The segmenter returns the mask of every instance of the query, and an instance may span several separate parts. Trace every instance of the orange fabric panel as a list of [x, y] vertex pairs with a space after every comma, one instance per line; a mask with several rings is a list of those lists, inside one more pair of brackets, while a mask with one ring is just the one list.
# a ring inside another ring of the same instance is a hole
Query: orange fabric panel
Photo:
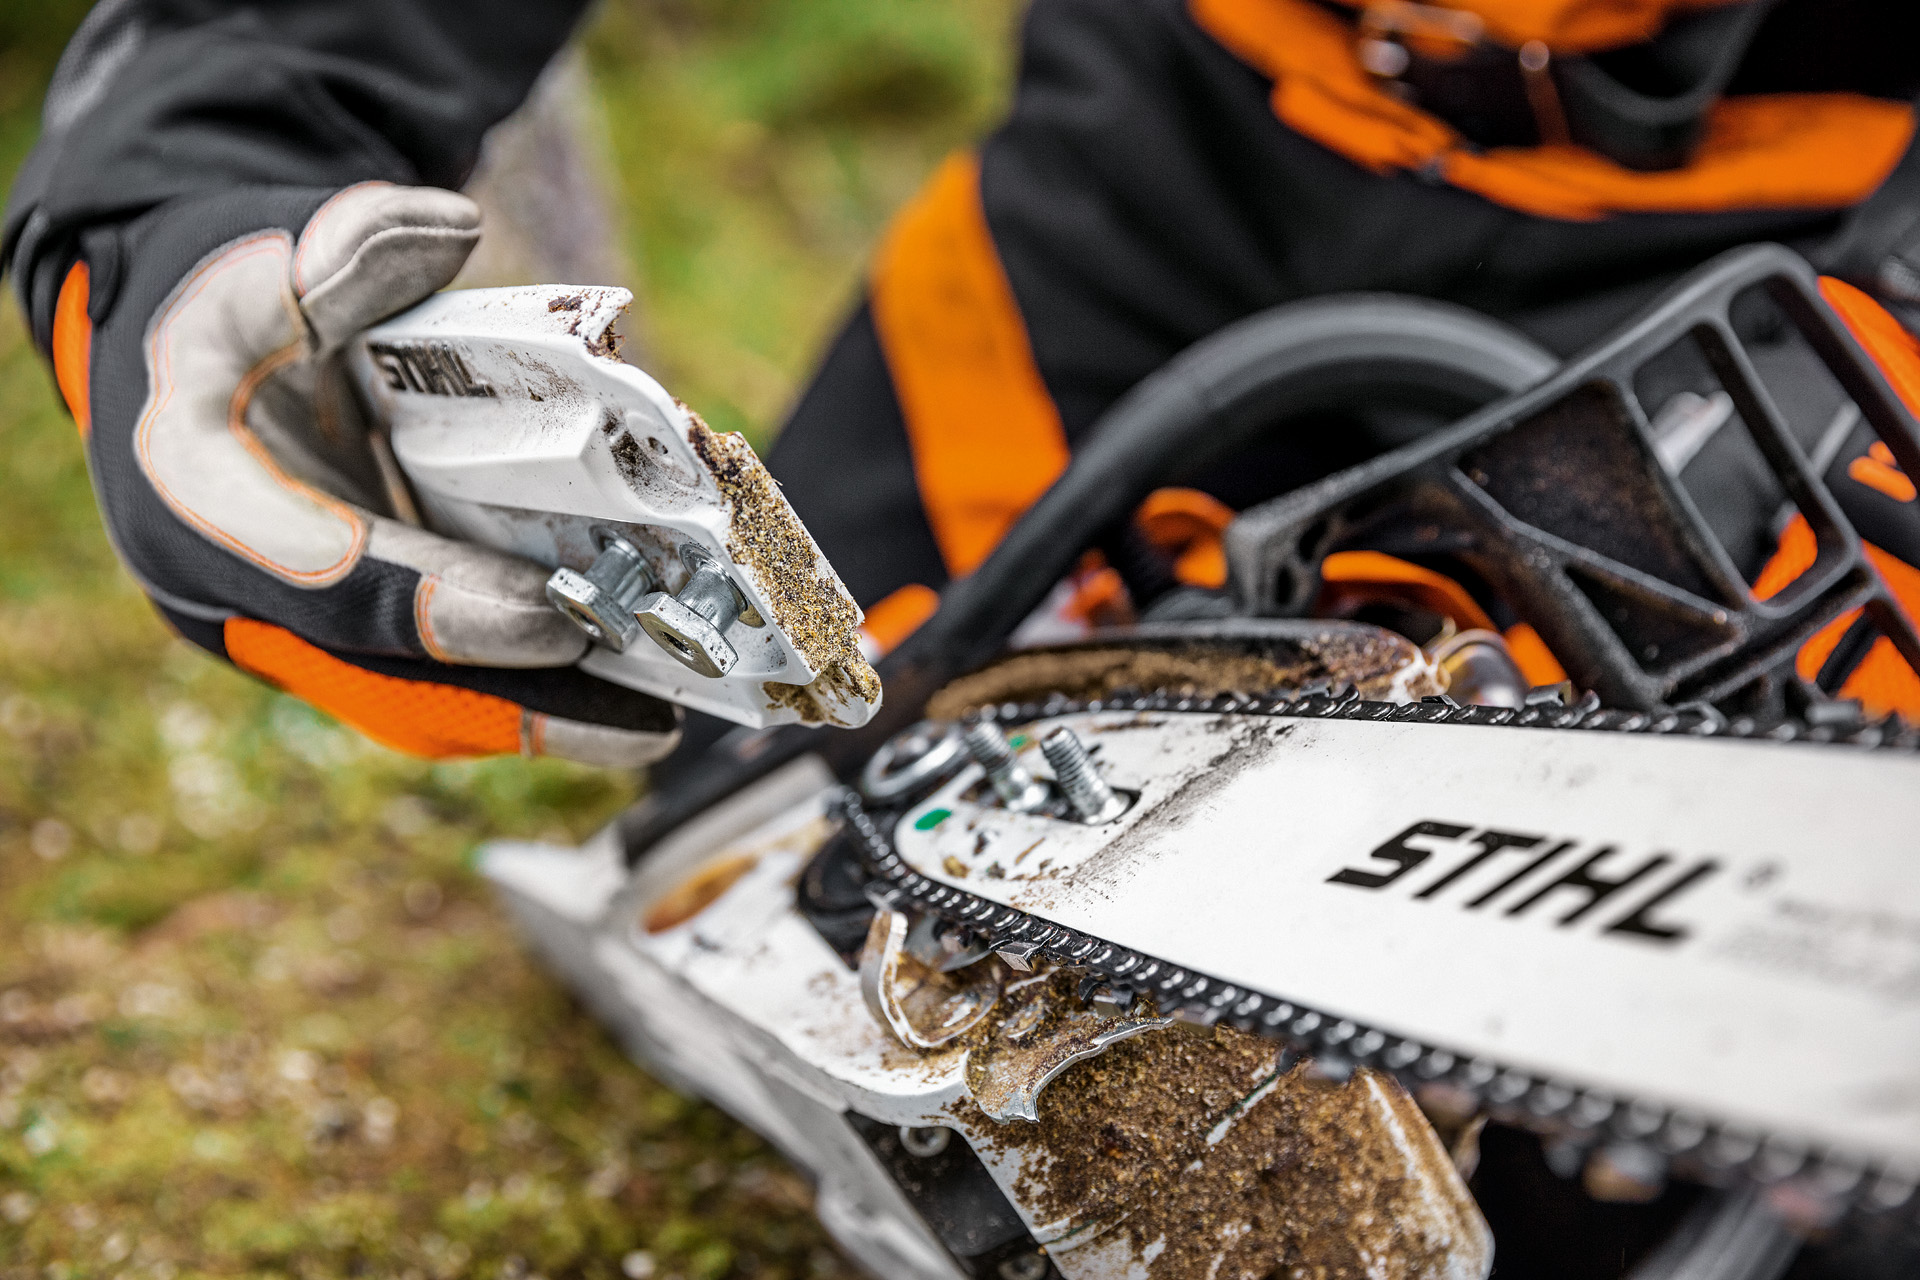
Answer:
[[1355, 52], [1355, 31], [1336, 15], [1305, 0], [1189, 0], [1190, 13], [1198, 24], [1233, 54], [1274, 81], [1271, 102], [1277, 116], [1295, 130], [1373, 170], [1421, 169], [1458, 140], [1453, 130], [1441, 121], [1391, 96], [1361, 67]]
[[[1838, 93], [1761, 95], [1725, 99], [1711, 108], [1703, 141], [1691, 164], [1673, 171], [1633, 171], [1584, 148], [1568, 145], [1475, 150], [1443, 121], [1393, 97], [1357, 60], [1355, 29], [1337, 15], [1306, 0], [1188, 0], [1193, 18], [1232, 53], [1274, 80], [1271, 105], [1282, 123], [1375, 172], [1420, 171], [1524, 213], [1564, 220], [1591, 220], [1622, 212], [1708, 212], [1752, 208], [1835, 208], [1853, 205], [1880, 186], [1904, 152], [1915, 127], [1909, 104]], [[1500, 9], [1577, 9], [1581, 4], [1531, 4], [1524, 0], [1505, 0]]]
[[74, 264], [63, 282], [57, 298], [52, 333], [52, 360], [57, 384], [83, 438], [90, 434], [90, 366], [92, 326], [88, 313], [90, 294], [90, 271], [83, 260]]
[[1224, 587], [1227, 580], [1227, 564], [1222, 538], [1235, 513], [1232, 509], [1210, 495], [1190, 488], [1167, 487], [1151, 492], [1134, 517], [1146, 539], [1162, 552], [1174, 557], [1174, 574], [1183, 584], [1212, 589]]
[[431, 758], [518, 753], [522, 750], [522, 707], [503, 698], [455, 686], [403, 679], [369, 671], [335, 657], [282, 628], [251, 619], [233, 618], [224, 623], [224, 641], [228, 656], [237, 666], [338, 718], [381, 744], [407, 753]]
[[[1920, 718], [1920, 678], [1882, 635], [1841, 688], [1840, 696], [1859, 700], [1870, 714], [1897, 712], [1910, 719]], [[1920, 571], [1870, 543], [1864, 549], [1901, 609], [1909, 618], [1920, 617]], [[1806, 644], [1797, 656], [1796, 670], [1811, 680], [1858, 614], [1840, 618]]]
[[1446, 181], [1509, 207], [1567, 220], [1591, 219], [1615, 212], [1710, 212], [1754, 208], [1840, 208], [1858, 203], [1880, 186], [1905, 152], [1915, 125], [1910, 105], [1839, 93], [1767, 95], [1724, 99], [1710, 110], [1705, 137], [1690, 165], [1662, 173], [1630, 171], [1588, 150], [1573, 146], [1501, 149], [1478, 155], [1463, 150], [1448, 152], [1442, 170]]
[[880, 655], [890, 652], [923, 624], [938, 608], [939, 594], [923, 584], [911, 583], [898, 589], [866, 610], [861, 630], [870, 639]]
[[1021, 312], [1003, 269], [980, 203], [978, 158], [963, 154], [949, 159], [898, 217], [877, 252], [870, 294], [875, 325], [904, 417], [924, 509], [949, 571], [959, 577], [975, 569], [1014, 522], [1066, 468], [1069, 452], [1064, 429], [1035, 361]]
[[[1910, 718], [1920, 718], [1920, 679], [1885, 637], [1880, 637], [1841, 688], [1838, 696], [1859, 700], [1870, 715], [1898, 712]], [[1752, 587], [1756, 598], [1770, 599], [1810, 568], [1817, 556], [1816, 538], [1804, 517], [1796, 514], [1783, 531], [1778, 547]], [[1920, 571], [1870, 543], [1863, 545], [1866, 555], [1907, 617], [1920, 617]], [[1806, 642], [1796, 656], [1796, 672], [1810, 682], [1860, 614], [1857, 609], [1836, 619]]]
[[[1838, 696], [1859, 700], [1870, 715], [1898, 712], [1910, 718], [1920, 717], [1920, 679], [1885, 637], [1880, 637], [1841, 688]], [[1766, 599], [1804, 572], [1814, 561], [1814, 535], [1802, 516], [1795, 516], [1784, 532], [1779, 547], [1753, 588], [1756, 595]], [[1920, 571], [1871, 544], [1864, 544], [1866, 555], [1903, 611], [1910, 617], [1920, 616]], [[1812, 680], [1860, 614], [1858, 609], [1836, 619], [1811, 638], [1796, 655], [1796, 671], [1803, 679]]]
[[1865, 292], [1836, 278], [1823, 276], [1818, 283], [1822, 297], [1837, 314], [1879, 368], [1910, 411], [1920, 415], [1920, 343], [1889, 313]]
[[1383, 596], [1403, 599], [1433, 613], [1452, 618], [1460, 629], [1498, 630], [1482, 607], [1454, 579], [1388, 554], [1372, 551], [1345, 551], [1326, 556], [1320, 565], [1323, 582], [1343, 587], [1363, 587], [1377, 590]]

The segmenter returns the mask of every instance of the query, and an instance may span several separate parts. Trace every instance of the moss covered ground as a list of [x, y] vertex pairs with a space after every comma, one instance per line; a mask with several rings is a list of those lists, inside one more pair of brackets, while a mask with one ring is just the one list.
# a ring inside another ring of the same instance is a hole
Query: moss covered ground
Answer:
[[[383, 1276], [829, 1277], [851, 1275], [811, 1217], [809, 1187], [760, 1142], [719, 1113], [651, 1082], [531, 962], [467, 861], [476, 842], [495, 835], [581, 838], [638, 795], [642, 780], [542, 761], [424, 763], [390, 753], [171, 639], [113, 560], [94, 516], [80, 446], [10, 300], [0, 316], [0, 959], [0, 1277]], [[610, 0], [586, 32], [587, 65], [608, 122], [653, 371], [717, 423], [764, 441], [850, 297], [871, 238], [938, 157], [988, 121], [1004, 93], [1012, 0]], [[33, 140], [39, 92], [84, 3], [0, 5], [0, 178], [11, 173]]]

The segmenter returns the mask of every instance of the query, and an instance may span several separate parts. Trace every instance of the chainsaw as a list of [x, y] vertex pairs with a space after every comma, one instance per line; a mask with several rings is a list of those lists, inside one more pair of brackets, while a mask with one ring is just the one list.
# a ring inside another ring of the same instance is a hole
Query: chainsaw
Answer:
[[[1920, 428], [1792, 252], [1757, 245], [1709, 262], [1615, 334], [1566, 363], [1485, 317], [1433, 302], [1371, 294], [1285, 305], [1191, 348], [1114, 407], [1055, 486], [880, 666], [887, 702], [862, 656], [858, 611], [742, 439], [713, 432], [609, 346], [624, 292], [553, 287], [446, 294], [365, 334], [351, 361], [425, 524], [545, 562], [553, 601], [596, 641], [586, 669], [739, 723], [692, 773], [578, 848], [496, 841], [481, 863], [538, 951], [651, 1072], [739, 1116], [815, 1179], [818, 1215], [850, 1255], [881, 1277], [1462, 1277], [1679, 1277], [1920, 1275], [1920, 734], [1881, 704], [1920, 668], [1920, 639], [1889, 589], [1846, 476], [1862, 456], [1920, 475]], [[1373, 460], [1249, 507], [1225, 530], [1225, 585], [1187, 585], [1131, 562], [1122, 529], [1141, 500], [1306, 417], [1336, 415], [1379, 450]], [[1020, 643], [1094, 546], [1128, 579], [1135, 617], [1061, 642]]]

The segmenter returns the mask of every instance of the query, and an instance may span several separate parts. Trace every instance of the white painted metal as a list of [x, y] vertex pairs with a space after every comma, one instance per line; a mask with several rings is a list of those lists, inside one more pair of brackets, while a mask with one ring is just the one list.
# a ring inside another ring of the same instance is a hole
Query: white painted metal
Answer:
[[[849, 1110], [891, 1125], [953, 1127], [971, 1146], [1067, 1280], [1148, 1280], [1147, 1266], [1114, 1240], [1116, 1221], [1073, 1214], [1043, 1217], [1022, 1195], [1045, 1183], [1020, 1147], [989, 1141], [992, 1126], [968, 1100], [964, 1048], [919, 1053], [901, 1046], [865, 1008], [858, 978], [795, 909], [793, 884], [821, 835], [830, 774], [809, 756], [668, 837], [631, 878], [621, 867], [612, 833], [578, 850], [514, 842], [487, 845], [480, 861], [538, 951], [642, 1063], [668, 1084], [713, 1101], [763, 1135], [818, 1182], [818, 1215], [847, 1251], [883, 1280], [959, 1280], [960, 1272], [844, 1117]], [[652, 936], [637, 925], [646, 906], [700, 866], [744, 855], [758, 858], [755, 868], [691, 921]]]
[[[971, 768], [899, 822], [899, 852], [920, 874], [1201, 972], [1453, 1050], [1624, 1096], [1639, 1097], [1899, 1165], [1920, 1164], [1920, 758], [1908, 753], [1716, 739], [1198, 714], [1125, 713], [1061, 717], [1096, 751], [1107, 780], [1140, 796], [1121, 820], [1100, 828], [994, 808]], [[1590, 893], [1572, 885], [1535, 894], [1607, 848], [1587, 875], [1616, 880], [1658, 856], [1666, 860], [1581, 914]], [[1464, 829], [1457, 838], [1411, 835], [1400, 857], [1372, 855], [1420, 821]], [[1489, 853], [1473, 837], [1488, 829], [1541, 839], [1538, 845]], [[1378, 888], [1334, 881], [1388, 877], [1405, 861], [1418, 864]], [[1500, 889], [1503, 882], [1564, 842], [1568, 848]], [[1024, 761], [1038, 774], [1046, 765], [1029, 744]]]
[[[738, 665], [723, 678], [702, 678], [644, 639], [619, 653], [596, 645], [580, 665], [597, 676], [754, 727], [797, 721], [792, 699], [769, 696], [767, 682], [813, 687], [837, 724], [864, 724], [877, 704], [815, 682], [822, 673], [774, 619], [773, 585], [731, 555], [728, 536], [734, 512], [691, 443], [691, 412], [642, 371], [608, 354], [604, 338], [632, 298], [624, 288], [550, 286], [445, 292], [365, 333], [349, 350], [349, 363], [365, 399], [389, 432], [393, 450], [431, 527], [555, 566], [583, 569], [595, 558], [594, 527], [613, 528], [639, 547], [665, 589], [677, 590], [688, 575], [677, 548], [691, 539], [728, 567], [765, 625], [738, 621], [725, 634], [740, 655]], [[823, 588], [846, 596], [837, 576], [808, 538], [815, 575]]]
[[[887, 1067], [890, 1040], [864, 1010], [856, 978], [794, 909], [791, 885], [810, 831], [818, 828], [828, 774], [808, 757], [699, 821], [699, 829], [680, 832], [638, 878], [625, 872], [612, 830], [580, 849], [497, 841], [483, 850], [481, 863], [536, 948], [641, 1063], [670, 1085], [717, 1103], [772, 1142], [817, 1182], [816, 1212], [843, 1247], [876, 1275], [891, 1280], [962, 1280], [961, 1273], [842, 1114], [856, 1098], [865, 1114], [919, 1124], [962, 1091], [957, 1062], [931, 1073], [915, 1065]], [[733, 857], [750, 848], [762, 851], [764, 861], [693, 922], [651, 937], [635, 926], [637, 907], [710, 859]]]

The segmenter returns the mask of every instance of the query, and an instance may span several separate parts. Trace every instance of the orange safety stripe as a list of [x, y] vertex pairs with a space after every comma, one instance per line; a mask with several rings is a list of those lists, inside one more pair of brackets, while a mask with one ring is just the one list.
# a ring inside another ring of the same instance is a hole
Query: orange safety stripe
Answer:
[[872, 274], [871, 297], [875, 325], [907, 427], [922, 504], [949, 572], [958, 577], [974, 570], [1016, 520], [1063, 472], [1070, 456], [1063, 426], [1037, 367], [1021, 312], [997, 254], [980, 202], [978, 158], [960, 154], [946, 161], [919, 195], [900, 213], [879, 249]]
[[280, 627], [251, 619], [231, 618], [223, 626], [226, 654], [237, 666], [334, 716], [384, 745], [406, 753], [432, 758], [519, 753], [522, 749], [523, 708], [505, 698], [449, 685], [404, 679], [366, 670], [332, 655]]
[[1623, 47], [1653, 39], [1675, 14], [1742, 2], [1738, 0], [1422, 0], [1420, 7], [1387, 0], [1341, 0], [1348, 7], [1365, 12], [1371, 10], [1392, 18], [1394, 10], [1415, 10], [1426, 7], [1469, 14], [1476, 18], [1486, 37], [1513, 50], [1531, 41], [1541, 41], [1557, 54], [1579, 54]]
[[1920, 415], [1920, 344], [1897, 320], [1865, 292], [1836, 278], [1823, 276], [1818, 283], [1822, 297], [1836, 313], [1879, 368], [1910, 411]]
[[866, 610], [861, 630], [881, 656], [890, 652], [923, 624], [937, 610], [940, 598], [937, 592], [923, 584], [911, 583], [898, 589]]
[[[1272, 109], [1288, 127], [1376, 172], [1419, 171], [1523, 213], [1564, 220], [1590, 220], [1627, 212], [1698, 213], [1756, 208], [1839, 208], [1858, 203], [1881, 184], [1903, 155], [1915, 126], [1910, 104], [1841, 93], [1757, 95], [1726, 98], [1710, 109], [1704, 138], [1691, 164], [1677, 170], [1654, 172], [1633, 171], [1587, 149], [1567, 144], [1477, 150], [1438, 118], [1396, 99], [1359, 64], [1355, 30], [1337, 15], [1306, 0], [1188, 0], [1195, 21], [1235, 55], [1273, 80]], [[1514, 0], [1488, 10], [1538, 7]]]
[[1235, 513], [1232, 509], [1207, 493], [1189, 488], [1168, 487], [1151, 492], [1134, 517], [1147, 541], [1174, 558], [1174, 574], [1183, 584], [1212, 589], [1224, 588], [1227, 580], [1227, 564], [1222, 538]]
[[51, 354], [57, 385], [84, 439], [90, 434], [90, 368], [92, 325], [88, 312], [90, 293], [90, 271], [82, 260], [72, 267], [63, 282], [57, 298], [53, 324]]

